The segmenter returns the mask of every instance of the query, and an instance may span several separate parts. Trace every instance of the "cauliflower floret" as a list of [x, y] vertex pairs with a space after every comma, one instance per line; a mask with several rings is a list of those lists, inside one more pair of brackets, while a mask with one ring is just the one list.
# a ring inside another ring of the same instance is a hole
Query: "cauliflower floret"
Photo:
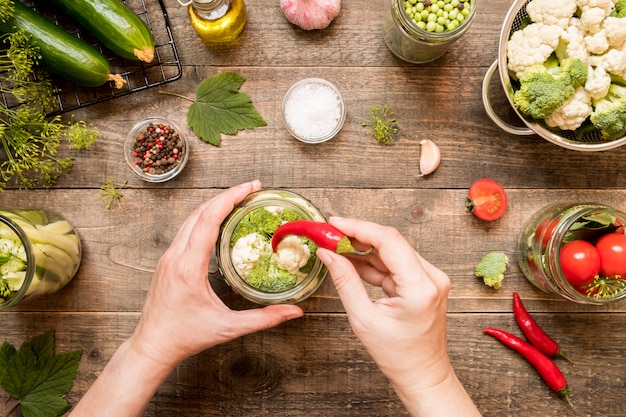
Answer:
[[235, 243], [231, 251], [231, 257], [233, 265], [238, 274], [243, 277], [246, 277], [254, 267], [257, 262], [263, 257], [271, 256], [272, 252], [271, 244], [259, 233], [251, 233], [238, 239]]
[[558, 46], [560, 38], [564, 31], [561, 27], [554, 25], [548, 25], [541, 23], [533, 23], [520, 30], [515, 31], [510, 38], [507, 45], [508, 68], [518, 79], [527, 67], [545, 62]]
[[305, 266], [309, 260], [311, 253], [309, 247], [300, 240], [299, 236], [291, 235], [286, 237], [278, 244], [275, 256], [276, 263], [283, 269], [292, 274], [297, 274], [301, 268]]
[[555, 52], [560, 61], [566, 58], [577, 58], [586, 63], [589, 55], [589, 51], [586, 48], [584, 41], [585, 32], [582, 27], [581, 20], [573, 16], [570, 21], [569, 25], [563, 33], [558, 46]]
[[620, 48], [626, 43], [626, 22], [624, 18], [621, 18], [609, 16], [604, 21], [603, 26], [609, 46]]
[[547, 125], [551, 127], [558, 127], [564, 130], [574, 130], [581, 126], [592, 112], [591, 99], [588, 93], [583, 87], [578, 87], [573, 96], [566, 100], [563, 105], [555, 109], [549, 116], [544, 119]]
[[623, 78], [626, 78], [626, 45], [621, 48], [622, 49], [613, 48], [606, 52], [605, 54], [596, 56], [589, 56], [588, 63], [595, 67], [599, 66], [605, 69], [605, 71]]
[[592, 8], [585, 9], [581, 14], [580, 19], [582, 24], [585, 31], [591, 34], [596, 33], [602, 29], [602, 24], [605, 18], [608, 16], [603, 9], [596, 7]]
[[614, 7], [616, 0], [576, 0], [577, 5], [581, 10], [583, 12], [593, 8], [597, 8], [602, 9], [606, 17], [610, 14]]
[[534, 23], [543, 23], [549, 25], [555, 25], [565, 29], [569, 24], [569, 19], [573, 16], [577, 9], [577, 4], [576, 0], [531, 0], [526, 7], [526, 12]]
[[596, 33], [587, 35], [584, 38], [584, 43], [586, 48], [590, 54], [595, 54], [597, 55], [602, 54], [609, 49], [609, 44], [606, 35], [606, 31], [603, 29]]
[[606, 72], [604, 68], [600, 66], [594, 67], [588, 64], [588, 74], [586, 82], [584, 87], [592, 99], [598, 99], [604, 97], [607, 93], [611, 84], [611, 79], [610, 75]]

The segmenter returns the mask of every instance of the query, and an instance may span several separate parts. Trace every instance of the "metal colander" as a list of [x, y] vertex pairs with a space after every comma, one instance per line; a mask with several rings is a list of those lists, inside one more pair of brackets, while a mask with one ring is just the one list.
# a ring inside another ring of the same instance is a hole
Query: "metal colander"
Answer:
[[[525, 6], [532, 0], [517, 0], [510, 8], [505, 18], [500, 35], [499, 41], [498, 58], [490, 67], [485, 75], [482, 94], [483, 103], [490, 118], [500, 127], [509, 133], [517, 135], [527, 135], [536, 134], [549, 141], [564, 148], [581, 151], [599, 151], [612, 149], [626, 144], [626, 136], [612, 141], [607, 141], [602, 137], [601, 132], [597, 129], [587, 131], [578, 137], [574, 131], [566, 130], [550, 130], [543, 124], [538, 122], [531, 118], [520, 113], [514, 105], [512, 99], [514, 92], [507, 66], [507, 42], [513, 32], [520, 29], [523, 23], [528, 17]], [[516, 113], [528, 128], [513, 126], [503, 121], [494, 111], [489, 99], [489, 87], [492, 77], [497, 69], [507, 98]]]

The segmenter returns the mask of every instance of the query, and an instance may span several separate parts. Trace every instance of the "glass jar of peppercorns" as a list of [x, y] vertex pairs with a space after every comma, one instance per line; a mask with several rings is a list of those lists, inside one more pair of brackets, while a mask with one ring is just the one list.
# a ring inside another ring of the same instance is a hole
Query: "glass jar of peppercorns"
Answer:
[[158, 117], [150, 117], [134, 125], [127, 136], [124, 148], [126, 161], [131, 170], [142, 179], [149, 182], [163, 182], [173, 178], [181, 172], [189, 158], [189, 145], [180, 128], [174, 122]]
[[387, 10], [384, 18], [383, 35], [388, 48], [398, 57], [408, 62], [415, 63], [423, 63], [432, 61], [442, 56], [455, 41], [463, 35], [470, 26], [475, 15], [477, 0], [388, 0]]

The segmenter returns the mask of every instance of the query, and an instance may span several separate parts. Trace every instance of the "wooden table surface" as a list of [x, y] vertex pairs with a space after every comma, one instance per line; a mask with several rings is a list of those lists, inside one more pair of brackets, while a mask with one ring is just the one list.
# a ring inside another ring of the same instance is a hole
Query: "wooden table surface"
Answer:
[[[499, 32], [512, 0], [481, 1], [472, 27], [443, 57], [429, 64], [412, 65], [395, 58], [382, 39], [382, 16], [386, 1], [344, 0], [340, 14], [326, 30], [306, 32], [287, 23], [276, 0], [247, 1], [248, 21], [241, 43], [228, 49], [209, 49], [202, 44], [189, 23], [186, 9], [175, 0], [164, 0], [183, 70], [179, 80], [74, 111], [75, 117], [93, 123], [101, 135], [91, 150], [76, 152], [74, 169], [50, 189], [21, 190], [13, 188], [0, 193], [0, 207], [43, 207], [61, 212], [77, 229], [83, 245], [82, 265], [72, 283], [53, 296], [28, 302], [3, 313], [3, 337], [14, 345], [52, 328], [55, 332], [57, 352], [84, 349], [74, 388], [66, 398], [74, 405], [89, 387], [122, 341], [133, 333], [158, 259], [169, 245], [182, 222], [196, 206], [230, 186], [257, 178], [266, 186], [290, 189], [307, 197], [326, 214], [366, 219], [398, 228], [424, 257], [446, 272], [452, 280], [448, 315], [450, 356], [459, 377], [485, 416], [624, 416], [626, 412], [626, 303], [598, 307], [574, 304], [539, 291], [524, 278], [517, 264], [517, 238], [525, 218], [552, 201], [599, 201], [626, 211], [626, 149], [586, 153], [563, 149], [538, 137], [506, 134], [487, 117], [481, 98], [481, 85], [487, 68], [497, 59]], [[401, 402], [353, 334], [332, 282], [328, 279], [313, 296], [302, 303], [304, 318], [211, 349], [183, 362], [155, 395], [145, 416], [406, 416]], [[193, 97], [200, 80], [223, 71], [235, 71], [246, 78], [243, 88], [268, 125], [223, 137], [221, 147], [213, 147], [195, 137], [185, 123], [189, 101], [158, 93], [163, 90]], [[169, 117], [190, 134], [192, 155], [182, 175], [164, 184], [149, 184], [135, 177], [125, 165], [121, 143], [133, 123], [150, 115]], [[290, 137], [281, 120], [281, 101], [289, 86], [305, 77], [323, 77], [338, 86], [347, 104], [347, 120], [340, 134], [329, 142], [309, 146]], [[562, 346], [576, 364], [558, 361], [568, 379], [575, 411], [551, 392], [526, 361], [482, 332], [483, 327], [496, 326], [521, 335], [512, 315], [512, 293], [517, 290], [536, 319]], [[480, 177], [491, 177], [504, 185], [509, 197], [509, 209], [502, 219], [486, 224], [463, 210], [469, 185]], [[398, 139], [391, 147], [378, 144], [362, 126], [371, 105], [392, 105], [400, 127]], [[485, 253], [495, 250], [507, 252], [511, 260], [503, 287], [496, 292], [474, 277], [473, 268]], [[431, 176], [418, 177], [421, 139], [432, 139], [442, 150], [442, 166]], [[121, 210], [106, 210], [99, 188], [108, 178], [127, 183]], [[215, 274], [210, 276], [217, 292], [228, 305], [238, 309], [254, 307], [232, 292]], [[492, 84], [492, 103], [508, 118], [511, 112], [496, 74]], [[371, 289], [372, 298], [382, 294]]]

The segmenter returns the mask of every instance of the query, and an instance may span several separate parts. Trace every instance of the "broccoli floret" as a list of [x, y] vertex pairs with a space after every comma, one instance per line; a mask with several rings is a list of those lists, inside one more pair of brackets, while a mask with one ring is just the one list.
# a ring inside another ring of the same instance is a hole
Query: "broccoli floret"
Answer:
[[601, 131], [602, 137], [607, 140], [614, 140], [626, 135], [626, 87], [615, 84], [611, 84], [608, 93], [603, 97], [593, 101], [594, 110], [591, 114], [590, 119], [594, 126]]
[[611, 16], [615, 17], [624, 18], [626, 17], [626, 0], [618, 0], [615, 4], [614, 8], [610, 15]]
[[246, 278], [247, 283], [251, 286], [265, 292], [274, 293], [285, 291], [294, 287], [297, 281], [297, 277], [279, 267], [271, 261], [271, 257], [260, 258]]
[[475, 274], [477, 278], [482, 278], [485, 284], [497, 290], [501, 287], [505, 272], [507, 268], [509, 259], [505, 253], [499, 252], [491, 252], [486, 254], [477, 265], [475, 269]]
[[242, 237], [252, 233], [258, 233], [269, 238], [282, 222], [279, 216], [263, 207], [254, 210], [244, 217], [241, 220], [234, 229], [231, 239], [231, 246]]
[[299, 213], [292, 209], [283, 209], [280, 214], [280, 217], [281, 221], [286, 222], [294, 221], [303, 219], [303, 216], [299, 214]]
[[544, 119], [550, 115], [575, 93], [576, 88], [584, 85], [587, 79], [588, 69], [587, 65], [578, 58], [565, 58], [560, 62], [553, 53], [549, 59], [541, 64], [532, 65], [523, 72], [520, 78], [520, 88], [514, 93], [513, 100], [515, 106], [524, 114], [537, 119]]

